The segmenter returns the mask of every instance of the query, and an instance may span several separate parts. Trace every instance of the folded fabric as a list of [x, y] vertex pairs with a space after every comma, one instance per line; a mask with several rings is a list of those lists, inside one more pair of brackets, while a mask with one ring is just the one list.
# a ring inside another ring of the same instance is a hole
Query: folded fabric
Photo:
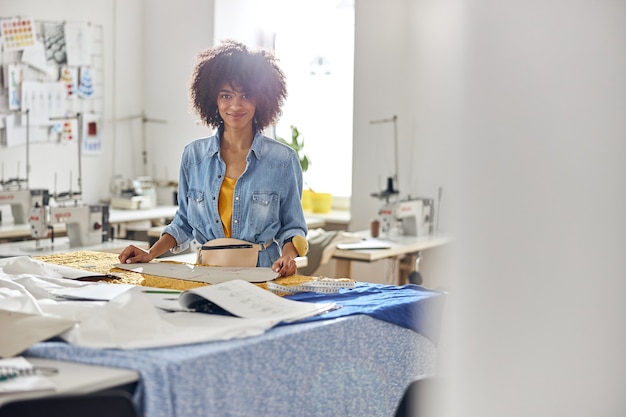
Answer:
[[333, 294], [323, 294], [308, 292], [285, 296], [293, 300], [312, 302], [333, 302], [341, 306], [341, 308], [302, 321], [312, 321], [329, 319], [358, 314], [365, 314], [377, 319], [392, 323], [415, 331], [430, 339], [433, 343], [437, 344], [439, 338], [441, 317], [445, 298], [443, 293], [412, 284], [397, 286], [383, 284], [365, 283], [361, 282], [353, 289], [343, 289]]

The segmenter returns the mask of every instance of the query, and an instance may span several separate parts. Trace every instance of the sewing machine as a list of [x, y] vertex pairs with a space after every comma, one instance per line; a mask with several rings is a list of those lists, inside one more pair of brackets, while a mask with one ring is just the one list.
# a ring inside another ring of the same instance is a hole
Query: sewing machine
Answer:
[[110, 207], [120, 209], [131, 209], [135, 210], [142, 209], [151, 209], [157, 206], [157, 198], [155, 184], [150, 177], [139, 177], [125, 185], [116, 178], [112, 183], [110, 187], [115, 194], [110, 201]]
[[434, 230], [433, 224], [434, 218], [434, 200], [426, 198], [417, 198], [399, 201], [386, 201], [379, 211], [382, 221], [382, 228], [383, 234], [392, 235], [394, 227], [399, 227], [402, 235], [411, 236], [420, 236], [432, 234]]
[[50, 237], [54, 239], [52, 225], [60, 223], [64, 223], [66, 227], [66, 232], [70, 242], [70, 247], [76, 247], [96, 245], [111, 239], [111, 229], [109, 221], [109, 207], [105, 205], [85, 205], [79, 202], [75, 203], [52, 207], [46, 204], [37, 204], [31, 210], [31, 214], [29, 218], [29, 223], [31, 227], [31, 236], [37, 240], [37, 246], [40, 239]]
[[0, 190], [0, 205], [10, 205], [14, 224], [26, 224], [30, 210], [35, 204], [43, 204], [43, 200], [47, 200], [48, 193], [48, 189], [19, 189], [17, 190]]

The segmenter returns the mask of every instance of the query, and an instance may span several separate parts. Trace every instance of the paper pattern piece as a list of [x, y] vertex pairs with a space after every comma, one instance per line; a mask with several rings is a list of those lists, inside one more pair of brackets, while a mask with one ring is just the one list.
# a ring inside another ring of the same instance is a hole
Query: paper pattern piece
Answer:
[[3, 336], [0, 343], [0, 357], [6, 358], [14, 356], [22, 352], [34, 344], [39, 342], [61, 334], [70, 329], [77, 323], [73, 319], [57, 317], [46, 315], [35, 315], [0, 309], [0, 332]]
[[249, 282], [264, 282], [272, 280], [278, 277], [278, 274], [270, 268], [250, 267], [220, 267], [170, 263], [166, 262], [153, 262], [149, 263], [121, 264], [116, 264], [115, 267], [139, 273], [200, 282], [205, 282], [211, 284], [216, 284], [237, 279]]
[[320, 304], [290, 300], [276, 295], [249, 282], [241, 280], [233, 280], [215, 285], [200, 287], [185, 291], [179, 296], [179, 302], [183, 308], [188, 308], [195, 301], [199, 299], [205, 299], [219, 306], [230, 313], [242, 318], [260, 318], [273, 320], [277, 322], [298, 320], [317, 315], [336, 307], [334, 303], [326, 303]]
[[18, 51], [34, 45], [36, 37], [35, 27], [32, 18], [16, 18], [3, 20], [0, 25], [5, 51]]

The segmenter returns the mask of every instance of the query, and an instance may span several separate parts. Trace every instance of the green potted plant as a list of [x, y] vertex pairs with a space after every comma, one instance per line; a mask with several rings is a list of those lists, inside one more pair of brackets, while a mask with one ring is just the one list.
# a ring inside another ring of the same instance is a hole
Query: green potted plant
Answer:
[[289, 146], [295, 150], [298, 156], [302, 171], [304, 173], [307, 171], [310, 163], [310, 159], [308, 157], [304, 152], [304, 140], [300, 138], [300, 133], [296, 126], [291, 125], [291, 142], [289, 142], [283, 138], [279, 137], [275, 137], [278, 141]]
[[[291, 125], [291, 141], [288, 141], [283, 138], [277, 136], [276, 140], [290, 147], [296, 151], [303, 174], [307, 171], [311, 162], [308, 156], [304, 152], [304, 139], [300, 137], [300, 133], [296, 126]], [[303, 190], [302, 201], [302, 206], [305, 211], [310, 211], [312, 207], [312, 196], [313, 192], [308, 186]]]

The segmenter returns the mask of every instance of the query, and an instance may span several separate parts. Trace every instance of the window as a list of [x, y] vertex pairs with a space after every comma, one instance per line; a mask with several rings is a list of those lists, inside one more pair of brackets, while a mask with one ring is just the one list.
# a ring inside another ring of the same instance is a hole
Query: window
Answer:
[[[349, 197], [351, 193], [352, 158], [354, 25], [354, 6], [351, 0], [276, 0], [259, 2], [254, 0], [217, 0], [215, 8], [215, 42], [230, 37], [254, 46], [273, 47], [287, 78], [288, 96], [283, 109], [283, 114], [276, 128], [275, 135], [288, 139], [291, 135], [291, 125], [296, 126], [305, 142], [304, 152], [310, 157], [311, 164], [304, 176], [306, 186], [318, 192], [327, 192], [336, 196]], [[261, 27], [256, 27], [251, 22], [263, 22]]]

